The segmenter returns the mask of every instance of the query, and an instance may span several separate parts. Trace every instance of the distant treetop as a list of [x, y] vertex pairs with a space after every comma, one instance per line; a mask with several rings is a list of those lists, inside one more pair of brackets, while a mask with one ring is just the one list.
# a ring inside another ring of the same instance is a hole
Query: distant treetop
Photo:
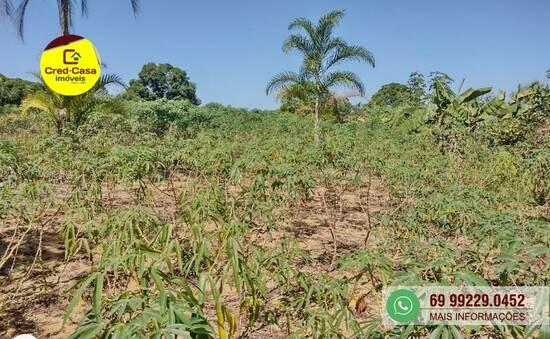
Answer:
[[372, 97], [369, 101], [368, 106], [399, 106], [405, 104], [411, 104], [415, 102], [413, 94], [408, 86], [403, 84], [397, 83], [390, 83], [382, 86]]
[[196, 95], [196, 85], [191, 82], [186, 72], [179, 68], [167, 63], [162, 64], [148, 63], [142, 67], [137, 79], [131, 80], [127, 91], [123, 96], [129, 99], [138, 99], [151, 101], [163, 98], [171, 100], [179, 100], [186, 99], [197, 106], [200, 102]]

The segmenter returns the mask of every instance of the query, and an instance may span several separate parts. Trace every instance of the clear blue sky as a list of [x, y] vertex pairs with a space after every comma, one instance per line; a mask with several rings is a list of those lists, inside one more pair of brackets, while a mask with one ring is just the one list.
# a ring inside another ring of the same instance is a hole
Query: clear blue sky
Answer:
[[[127, 80], [136, 77], [142, 65], [149, 61], [170, 63], [186, 70], [198, 89], [198, 95], [204, 103], [217, 102], [242, 107], [275, 108], [275, 99], [264, 94], [265, 84], [276, 72], [299, 69], [299, 56], [283, 54], [281, 44], [288, 35], [287, 26], [291, 19], [302, 16], [315, 20], [321, 15], [333, 9], [346, 9], [347, 15], [335, 33], [352, 43], [363, 45], [374, 53], [377, 64], [375, 70], [364, 64], [350, 64], [345, 67], [358, 73], [366, 85], [368, 95], [374, 93], [381, 85], [391, 82], [405, 82], [412, 71], [428, 72], [436, 70], [447, 72], [457, 80], [466, 78], [466, 86], [489, 86], [509, 90], [521, 83], [544, 79], [545, 72], [550, 66], [550, 0], [494, 0], [430, 1], [390, 0], [367, 1], [291, 0], [265, 1], [253, 0], [212, 1], [168, 0], [141, 0], [141, 11], [135, 19], [131, 14], [128, 0], [89, 0], [89, 18], [76, 17], [73, 33], [87, 37], [94, 42], [110, 72], [117, 73]], [[4, 20], [0, 25], [0, 73], [13, 77], [32, 78], [28, 72], [38, 70], [40, 54], [47, 43], [59, 34], [56, 0], [32, 0], [28, 9], [25, 44], [18, 40], [12, 25]]]

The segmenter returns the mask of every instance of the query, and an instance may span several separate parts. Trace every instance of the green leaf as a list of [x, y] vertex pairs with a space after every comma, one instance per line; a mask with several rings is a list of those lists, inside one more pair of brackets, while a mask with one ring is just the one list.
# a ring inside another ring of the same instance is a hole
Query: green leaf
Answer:
[[84, 293], [89, 285], [91, 284], [91, 282], [95, 280], [100, 273], [98, 272], [97, 272], [92, 274], [86, 278], [80, 281], [80, 286], [77, 291], [76, 291], [67, 308], [64, 317], [63, 324], [64, 326], [67, 320], [68, 320], [74, 309], [76, 305], [81, 298]]
[[100, 323], [93, 323], [77, 328], [77, 329], [74, 333], [69, 336], [69, 338], [80, 339], [97, 338], [102, 331], [106, 323], [102, 322], [98, 322]]
[[104, 276], [103, 272], [96, 275], [94, 293], [92, 301], [93, 307], [93, 311], [95, 314], [97, 319], [101, 318], [102, 295]]
[[159, 292], [159, 301], [162, 313], [163, 311], [164, 313], [167, 309], [167, 294], [163, 284], [161, 280], [161, 278], [155, 269], [152, 269], [150, 272], [153, 280]]
[[477, 89], [473, 89], [471, 88], [467, 90], [461, 94], [456, 98], [456, 100], [459, 104], [463, 104], [474, 100], [492, 91], [492, 87], [485, 87], [483, 88]]

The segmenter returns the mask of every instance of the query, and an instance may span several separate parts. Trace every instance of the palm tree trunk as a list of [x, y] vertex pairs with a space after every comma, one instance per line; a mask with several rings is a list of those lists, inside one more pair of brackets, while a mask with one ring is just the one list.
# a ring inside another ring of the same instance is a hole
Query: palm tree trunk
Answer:
[[66, 110], [64, 109], [58, 109], [55, 113], [54, 118], [54, 122], [58, 136], [61, 136], [62, 134], [63, 124], [63, 120], [65, 116], [66, 118]]
[[59, 5], [59, 16], [62, 35], [69, 35], [69, 28], [70, 10], [69, 5], [70, 7], [69, 1], [71, 0], [60, 0]]
[[316, 94], [315, 103], [315, 118], [314, 133], [315, 141], [318, 142], [319, 140], [319, 134], [320, 120], [319, 116], [320, 96], [319, 94]]

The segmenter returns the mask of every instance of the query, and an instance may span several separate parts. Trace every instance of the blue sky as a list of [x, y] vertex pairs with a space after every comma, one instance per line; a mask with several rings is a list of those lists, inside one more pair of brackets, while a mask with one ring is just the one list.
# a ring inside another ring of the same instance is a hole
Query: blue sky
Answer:
[[[520, 83], [544, 79], [545, 72], [550, 66], [550, 0], [464, 0], [460, 1], [408, 0], [361, 1], [297, 0], [260, 1], [254, 0], [211, 1], [169, 0], [141, 0], [141, 11], [135, 19], [131, 13], [128, 0], [89, 0], [89, 18], [78, 17], [72, 32], [86, 37], [94, 42], [110, 72], [119, 74], [126, 80], [135, 78], [143, 64], [150, 61], [167, 62], [184, 69], [197, 85], [199, 98], [204, 102], [218, 102], [240, 107], [275, 108], [277, 104], [273, 97], [265, 96], [264, 87], [271, 76], [280, 71], [299, 69], [299, 56], [281, 52], [281, 44], [288, 35], [287, 26], [292, 19], [303, 16], [314, 20], [332, 9], [346, 9], [346, 16], [336, 33], [351, 43], [362, 45], [372, 51], [376, 59], [375, 70], [364, 64], [349, 63], [345, 68], [355, 71], [365, 83], [368, 94], [372, 95], [381, 85], [391, 82], [405, 82], [412, 71], [427, 73], [437, 70], [446, 72], [458, 81], [465, 77], [467, 86], [490, 86], [510, 91]], [[28, 72], [38, 70], [40, 54], [49, 41], [59, 35], [56, 0], [32, 0], [28, 10], [24, 43], [17, 39], [14, 28], [7, 21], [0, 23], [0, 39], [3, 47], [0, 53], [0, 73], [13, 77], [32, 78]]]

